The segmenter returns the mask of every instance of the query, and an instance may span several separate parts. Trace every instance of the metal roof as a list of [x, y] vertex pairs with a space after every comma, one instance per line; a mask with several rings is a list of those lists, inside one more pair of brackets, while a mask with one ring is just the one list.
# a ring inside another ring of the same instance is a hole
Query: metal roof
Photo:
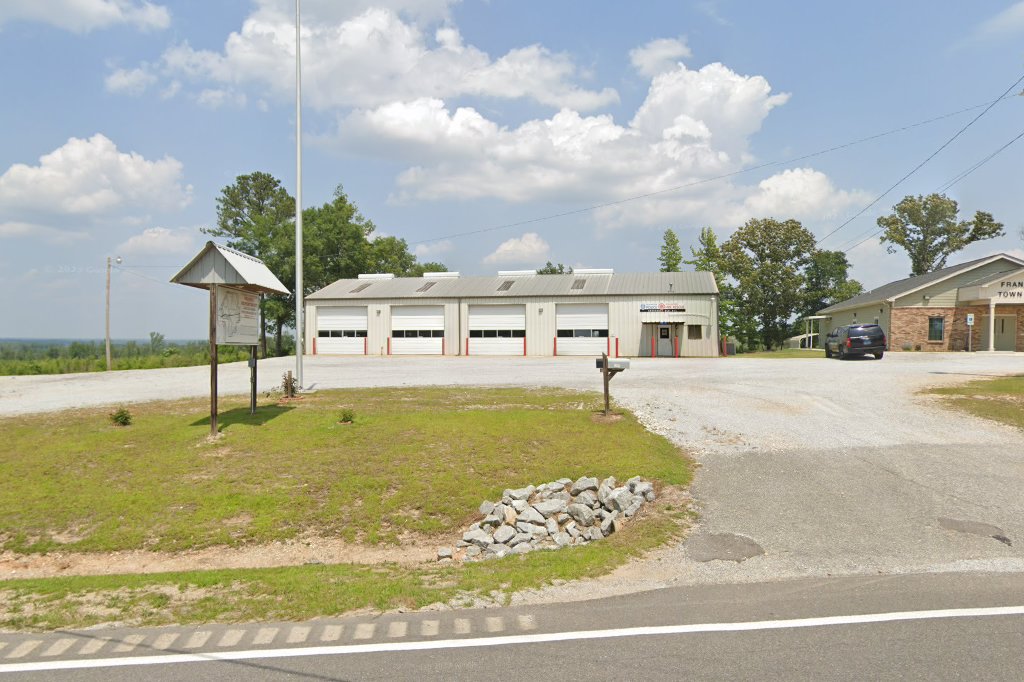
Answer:
[[260, 259], [222, 245], [208, 241], [202, 250], [179, 272], [169, 281], [185, 285], [207, 289], [212, 285], [220, 285], [233, 286], [259, 292], [289, 294], [288, 290]]
[[[718, 290], [713, 275], [708, 272], [653, 273], [534, 275], [530, 276], [466, 277], [432, 280], [437, 284], [426, 291], [418, 292], [425, 282], [423, 278], [399, 278], [375, 281], [359, 291], [354, 290], [371, 280], [346, 279], [339, 280], [308, 296], [306, 300], [339, 299], [434, 298], [572, 297], [593, 296], [690, 294], [717, 294]], [[577, 280], [584, 280], [582, 289], [572, 289]]]
[[1024, 267], [1024, 261], [1004, 253], [1000, 253], [937, 270], [923, 275], [915, 276], [889, 283], [877, 288], [823, 309], [819, 313], [828, 313], [895, 299], [944, 280], [977, 267], [1002, 258]]

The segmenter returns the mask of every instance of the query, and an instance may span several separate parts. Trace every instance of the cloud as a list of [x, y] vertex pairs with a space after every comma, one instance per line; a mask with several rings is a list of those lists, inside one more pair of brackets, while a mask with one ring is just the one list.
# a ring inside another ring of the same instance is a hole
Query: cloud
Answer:
[[483, 259], [484, 264], [518, 264], [541, 261], [548, 257], [550, 246], [538, 234], [531, 232], [523, 234], [520, 238], [509, 239], [499, 245], [495, 251]]
[[227, 105], [241, 108], [245, 106], [247, 99], [245, 93], [239, 93], [229, 89], [205, 89], [196, 97], [196, 102], [201, 106], [208, 109], [215, 110]]
[[116, 252], [121, 255], [130, 256], [188, 255], [195, 250], [195, 231], [188, 229], [177, 229], [173, 230], [162, 227], [153, 227], [145, 230], [140, 234], [134, 235], [117, 247]]
[[44, 225], [25, 222], [2, 222], [0, 226], [0, 239], [11, 238], [9, 239], [19, 238], [38, 239], [54, 245], [66, 245], [88, 239], [88, 235], [79, 231], [63, 230]]
[[629, 55], [632, 64], [640, 75], [652, 78], [657, 75], [674, 69], [681, 59], [691, 57], [693, 53], [682, 39], [657, 39], [630, 51]]
[[[448, 3], [389, 3], [395, 7], [360, 7], [354, 14], [348, 3], [317, 4], [312, 18], [303, 20], [303, 54], [316, 56], [303, 62], [304, 100], [317, 111], [351, 107], [370, 107], [429, 95], [435, 97], [479, 96], [503, 99], [531, 99], [547, 106], [591, 110], [619, 101], [615, 89], [589, 90], [574, 82], [581, 76], [570, 56], [536, 45], [515, 48], [496, 58], [465, 42], [455, 25], [445, 24], [431, 34], [422, 26], [402, 17], [410, 5], [433, 15]], [[154, 69], [165, 78], [189, 82], [206, 89], [253, 88], [257, 99], [271, 97], [288, 102], [294, 93], [294, 11], [292, 3], [264, 2], [227, 38], [222, 51], [196, 49], [184, 42], [167, 49]]]
[[740, 223], [751, 217], [775, 217], [781, 219], [833, 218], [841, 212], [855, 206], [869, 202], [873, 198], [867, 192], [838, 190], [825, 174], [810, 168], [797, 168], [783, 171], [760, 182], [755, 193], [745, 198], [742, 209], [731, 221]]
[[110, 139], [98, 133], [87, 139], [71, 138], [61, 147], [40, 157], [38, 166], [15, 164], [0, 176], [0, 202], [7, 212], [21, 212], [34, 214], [97, 217], [116, 215], [128, 217], [156, 209], [182, 209], [191, 202], [192, 186], [182, 184], [182, 164], [171, 156], [151, 162], [135, 152], [121, 153]]
[[157, 81], [157, 77], [147, 69], [141, 67], [129, 70], [118, 68], [105, 78], [105, 87], [107, 91], [115, 94], [140, 95], [151, 85]]
[[977, 25], [972, 31], [968, 39], [970, 42], [989, 40], [998, 40], [1024, 33], [1024, 0], [1017, 2], [989, 19]]
[[468, 106], [451, 111], [440, 98], [423, 98], [354, 112], [340, 120], [338, 142], [350, 150], [384, 156], [415, 164], [398, 175], [398, 200], [494, 197], [515, 202], [546, 200], [600, 202], [664, 190], [703, 178], [733, 171], [749, 159], [748, 140], [773, 108], [784, 103], [789, 95], [773, 93], [765, 78], [740, 76], [718, 63], [694, 71], [681, 64], [652, 80], [647, 96], [628, 125], [619, 124], [609, 115], [586, 116], [566, 107], [548, 119], [530, 120], [515, 128], [501, 126]]
[[27, 21], [44, 23], [76, 33], [84, 33], [116, 25], [127, 24], [142, 30], [163, 29], [170, 25], [170, 11], [164, 6], [146, 1], [128, 0], [4, 0], [0, 5], [0, 26], [15, 21]]
[[419, 259], [424, 259], [436, 257], [443, 254], [448, 253], [454, 250], [454, 243], [448, 239], [434, 242], [418, 244], [414, 247], [414, 255]]

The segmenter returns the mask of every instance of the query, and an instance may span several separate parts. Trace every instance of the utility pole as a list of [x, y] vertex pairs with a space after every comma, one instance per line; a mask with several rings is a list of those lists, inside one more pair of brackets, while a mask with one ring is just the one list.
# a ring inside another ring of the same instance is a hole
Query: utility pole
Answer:
[[[111, 286], [110, 288], [111, 276], [112, 258], [107, 256], [106, 281], [106, 311], [105, 334], [106, 368], [108, 372], [112, 369], [110, 332], [110, 296]], [[118, 256], [115, 260], [116, 264], [120, 264], [123, 260]]]
[[296, 0], [296, 170], [296, 218], [295, 222], [296, 236], [295, 328], [296, 378], [298, 388], [303, 388], [303, 341], [304, 337], [303, 308], [304, 291], [303, 286], [302, 181], [301, 102], [301, 38], [300, 15], [301, 0]]

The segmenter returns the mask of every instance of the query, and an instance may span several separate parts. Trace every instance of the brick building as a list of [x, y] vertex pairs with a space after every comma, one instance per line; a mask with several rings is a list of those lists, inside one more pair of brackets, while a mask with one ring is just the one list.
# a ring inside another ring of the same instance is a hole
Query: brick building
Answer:
[[[912, 350], [931, 351], [1009, 351], [1024, 352], [1024, 260], [1002, 253], [956, 265], [922, 275], [890, 283], [822, 310], [821, 336], [839, 326], [856, 323], [877, 323], [885, 330], [890, 351]], [[967, 324], [973, 317], [973, 325]]]

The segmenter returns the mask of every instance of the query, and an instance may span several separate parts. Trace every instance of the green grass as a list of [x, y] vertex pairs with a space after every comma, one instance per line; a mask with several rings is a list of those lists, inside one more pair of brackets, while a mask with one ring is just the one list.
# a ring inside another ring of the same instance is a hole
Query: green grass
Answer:
[[[193, 400], [133, 405], [131, 427], [112, 426], [107, 408], [0, 420], [0, 537], [4, 549], [18, 554], [150, 549], [174, 552], [216, 546], [253, 545], [307, 536], [340, 537], [355, 543], [388, 545], [404, 534], [450, 545], [476, 516], [481, 500], [500, 498], [502, 489], [581, 475], [628, 477], [640, 475], [666, 485], [686, 486], [691, 478], [691, 462], [668, 441], [645, 430], [630, 413], [614, 424], [594, 422], [597, 395], [554, 390], [428, 388], [320, 392], [288, 405], [262, 404], [254, 417], [240, 399], [221, 400], [221, 438], [209, 442], [208, 402]], [[663, 510], [599, 543], [584, 547], [463, 565], [421, 567], [340, 565], [194, 572], [174, 574], [53, 578], [0, 582], [0, 627], [53, 629], [114, 621], [143, 624], [309, 618], [365, 608], [417, 607], [466, 595], [510, 591], [602, 573], [680, 533], [687, 515]], [[337, 423], [346, 407], [356, 412], [355, 424]]]
[[365, 566], [347, 564], [302, 566], [266, 569], [203, 571], [144, 575], [87, 576], [8, 581], [0, 581], [0, 630], [49, 630], [87, 627], [112, 622], [142, 626], [219, 622], [295, 621], [337, 615], [368, 608], [380, 611], [421, 608], [435, 603], [467, 604], [480, 595], [506, 601], [513, 592], [551, 583], [598, 576], [681, 534], [682, 526], [672, 515], [663, 512], [628, 525], [619, 533], [591, 545], [472, 563], [405, 567], [395, 565]]
[[994, 420], [1024, 429], [1024, 375], [1018, 376], [976, 380], [959, 386], [930, 389], [928, 393], [943, 396], [948, 405], [977, 416]]
[[821, 349], [800, 349], [791, 348], [778, 350], [744, 353], [740, 354], [734, 357], [743, 358], [751, 358], [786, 359], [801, 358], [799, 359], [816, 358], [824, 358], [824, 351]]

